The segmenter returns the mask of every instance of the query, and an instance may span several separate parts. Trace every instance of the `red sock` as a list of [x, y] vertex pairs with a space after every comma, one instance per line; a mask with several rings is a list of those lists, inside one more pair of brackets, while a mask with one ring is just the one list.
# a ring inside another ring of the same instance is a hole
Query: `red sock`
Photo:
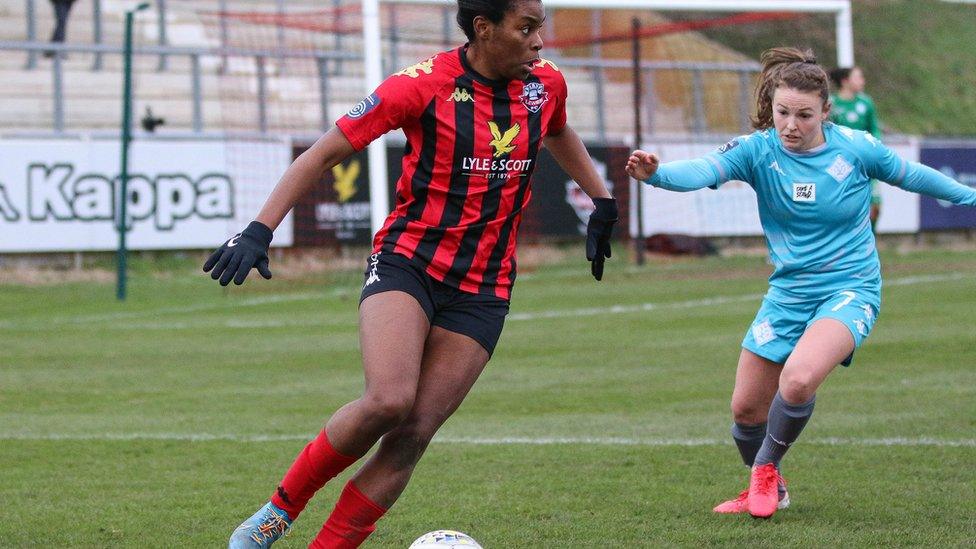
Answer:
[[332, 513], [316, 537], [310, 545], [308, 549], [356, 549], [376, 528], [375, 524], [387, 510], [367, 498], [350, 480], [346, 485]]
[[327, 482], [355, 462], [358, 458], [342, 455], [334, 449], [328, 439], [327, 433], [324, 429], [318, 436], [309, 443], [297, 457], [287, 472], [271, 499], [272, 503], [287, 512], [290, 519], [295, 520], [315, 493]]

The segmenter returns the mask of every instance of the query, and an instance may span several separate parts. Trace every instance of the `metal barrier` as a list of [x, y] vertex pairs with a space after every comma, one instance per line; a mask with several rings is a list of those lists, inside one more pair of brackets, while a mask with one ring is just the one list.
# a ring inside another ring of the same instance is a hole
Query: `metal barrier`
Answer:
[[[258, 91], [256, 98], [260, 133], [267, 133], [267, 74], [265, 70], [265, 59], [273, 58], [312, 59], [318, 68], [322, 130], [332, 125], [327, 112], [329, 88], [327, 84], [329, 63], [361, 60], [362, 56], [354, 53], [324, 51], [320, 52], [292, 51], [285, 52], [237, 48], [205, 49], [164, 46], [142, 46], [133, 49], [133, 56], [157, 56], [161, 59], [171, 56], [184, 56], [190, 60], [191, 70], [188, 76], [191, 80], [192, 126], [194, 132], [204, 132], [203, 115], [202, 71], [200, 61], [201, 57], [246, 57], [253, 58], [257, 67]], [[62, 44], [18, 42], [0, 42], [0, 51], [18, 51], [27, 52], [28, 58], [35, 57], [42, 51], [54, 51], [51, 67], [52, 75], [53, 129], [56, 134], [65, 132], [64, 117], [64, 68], [61, 54], [67, 52], [93, 53], [97, 56], [108, 55], [123, 55], [122, 46]]]
[[[259, 132], [267, 132], [266, 80], [265, 59], [314, 58], [323, 131], [332, 124], [326, 113], [330, 100], [329, 78], [343, 74], [345, 61], [363, 61], [360, 52], [343, 52], [345, 38], [342, 32], [334, 33], [334, 51], [309, 52], [286, 50], [284, 26], [278, 25], [275, 49], [255, 50], [228, 48], [228, 28], [226, 18], [220, 18], [219, 32], [222, 48], [169, 47], [167, 29], [167, 0], [154, 0], [158, 36], [157, 45], [137, 47], [134, 52], [138, 56], [158, 56], [157, 71], [169, 70], [168, 57], [185, 55], [190, 61], [192, 116], [191, 129], [197, 133], [204, 132], [201, 58], [215, 56], [221, 59], [220, 74], [227, 69], [227, 55], [253, 57], [256, 66], [258, 82], [257, 105]], [[733, 63], [647, 61], [641, 64], [642, 77], [652, 84], [660, 71], [684, 70], [691, 73], [689, 131], [697, 136], [709, 133], [704, 88], [710, 72], [738, 73], [739, 97], [727, 106], [737, 111], [739, 131], [749, 132], [752, 97], [751, 80], [761, 67], [755, 62]], [[26, 52], [26, 69], [37, 70], [37, 55], [43, 51], [91, 53], [93, 57], [92, 71], [103, 70], [103, 55], [121, 55], [122, 47], [103, 44], [103, 17], [101, 0], [92, 0], [93, 18], [93, 45], [50, 43], [37, 38], [35, 0], [26, 0], [26, 40], [22, 42], [0, 42], [0, 50]], [[602, 45], [598, 42], [592, 46], [590, 58], [563, 58], [556, 49], [546, 53], [559, 65], [589, 73], [594, 84], [595, 136], [605, 142], [608, 138], [606, 71], [613, 69], [631, 69], [630, 59], [602, 59]], [[412, 59], [403, 59], [400, 49], [403, 42], [397, 23], [397, 4], [389, 4], [388, 11], [390, 30], [387, 38], [389, 46], [384, 62], [385, 71], [390, 74]], [[53, 87], [53, 130], [57, 133], [64, 132], [63, 66], [59, 55], [55, 55], [51, 66]], [[453, 20], [453, 8], [445, 5], [440, 8], [441, 27], [425, 40], [434, 51], [448, 47], [457, 42], [458, 33]], [[654, 118], [657, 101], [654, 85], [646, 85], [643, 100], [648, 120], [646, 133], [658, 134]], [[331, 0], [337, 28], [341, 27], [342, 0]], [[592, 33], [598, 34], [601, 27], [601, 12], [595, 9], [592, 13]], [[286, 15], [286, 1], [274, 0], [276, 15]], [[221, 14], [228, 11], [229, 0], [212, 0]], [[551, 16], [546, 23], [551, 28]]]

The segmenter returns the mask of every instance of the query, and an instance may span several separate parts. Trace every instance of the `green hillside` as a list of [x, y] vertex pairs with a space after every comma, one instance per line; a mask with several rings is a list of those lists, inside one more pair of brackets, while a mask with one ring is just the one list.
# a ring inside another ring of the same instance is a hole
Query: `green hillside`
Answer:
[[[856, 63], [864, 69], [868, 82], [866, 91], [874, 98], [887, 131], [934, 136], [976, 136], [976, 5], [929, 0], [852, 0]], [[806, 15], [793, 19], [704, 31], [703, 35], [757, 59], [761, 50], [780, 45], [811, 46], [825, 66], [832, 67], [836, 56], [834, 45], [834, 25], [832, 16]]]

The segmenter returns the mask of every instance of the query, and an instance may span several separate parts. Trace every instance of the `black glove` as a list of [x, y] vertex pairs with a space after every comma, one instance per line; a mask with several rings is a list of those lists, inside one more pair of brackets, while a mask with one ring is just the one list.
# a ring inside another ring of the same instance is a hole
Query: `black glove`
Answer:
[[602, 280], [605, 258], [611, 257], [610, 240], [612, 233], [613, 226], [618, 219], [618, 211], [616, 200], [612, 198], [593, 198], [595, 209], [591, 214], [587, 225], [586, 256], [591, 263], [591, 271], [596, 280]]
[[240, 285], [244, 282], [251, 269], [256, 267], [261, 275], [266, 279], [270, 279], [272, 274], [269, 268], [268, 250], [273, 236], [272, 230], [260, 222], [252, 221], [242, 232], [231, 238], [211, 254], [203, 266], [203, 272], [211, 272], [212, 279], [218, 280], [222, 286], [226, 286], [233, 278], [235, 284]]

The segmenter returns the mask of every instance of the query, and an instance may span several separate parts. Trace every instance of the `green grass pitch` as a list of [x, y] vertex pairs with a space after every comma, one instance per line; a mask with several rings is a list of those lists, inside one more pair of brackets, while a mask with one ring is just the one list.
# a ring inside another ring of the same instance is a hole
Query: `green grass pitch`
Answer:
[[[851, 368], [835, 372], [820, 391], [813, 420], [783, 464], [794, 506], [767, 521], [711, 514], [710, 507], [742, 490], [748, 477], [728, 436], [730, 396], [739, 343], [760, 302], [769, 268], [761, 258], [654, 260], [644, 268], [629, 267], [615, 255], [601, 284], [590, 279], [585, 261], [574, 259], [525, 271], [516, 286], [511, 314], [495, 356], [471, 394], [429, 449], [406, 492], [365, 547], [403, 548], [427, 530], [456, 529], [469, 533], [488, 548], [716, 546], [966, 546], [976, 542], [976, 262], [973, 252], [930, 251], [883, 255], [885, 287], [879, 324]], [[355, 323], [360, 273], [340, 272], [266, 282], [253, 275], [244, 287], [223, 291], [189, 260], [161, 268], [135, 260], [129, 302], [117, 304], [110, 282], [0, 287], [0, 547], [219, 547], [238, 523], [266, 501], [288, 464], [333, 410], [360, 394], [362, 383]], [[319, 493], [278, 548], [306, 547], [325, 519], [348, 472]]]

